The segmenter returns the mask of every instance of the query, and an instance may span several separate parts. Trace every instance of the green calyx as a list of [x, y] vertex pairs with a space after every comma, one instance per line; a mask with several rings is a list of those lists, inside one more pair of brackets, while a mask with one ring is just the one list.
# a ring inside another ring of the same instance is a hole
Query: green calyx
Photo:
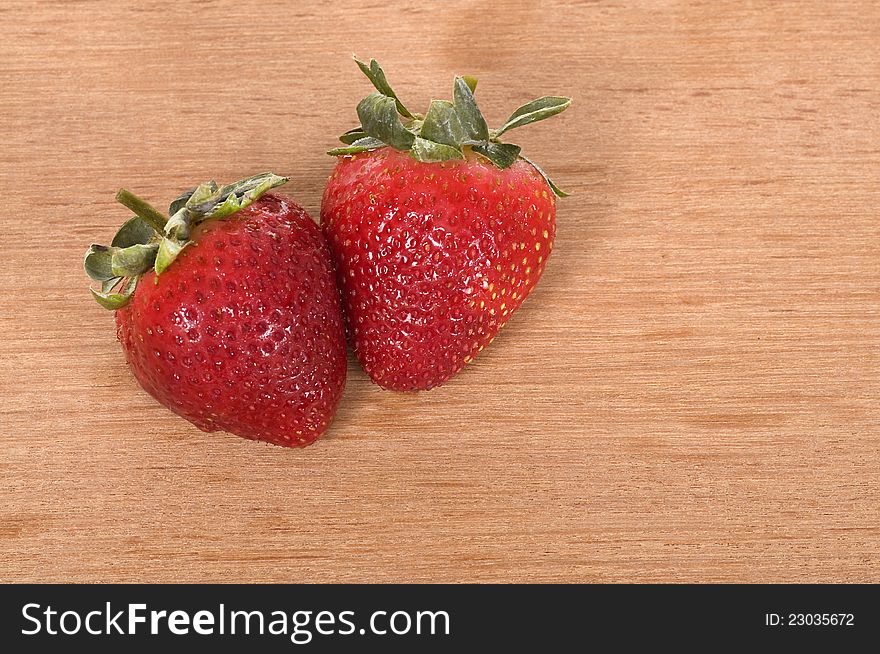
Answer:
[[226, 217], [250, 205], [268, 190], [286, 183], [290, 179], [269, 173], [263, 173], [220, 187], [213, 181], [205, 182], [181, 195], [172, 202], [167, 216], [139, 197], [124, 188], [117, 193], [116, 200], [136, 214], [122, 225], [109, 246], [93, 244], [85, 253], [84, 268], [90, 279], [100, 284], [100, 291], [90, 289], [95, 300], [103, 307], [113, 310], [123, 307], [130, 301], [141, 275], [151, 269], [155, 270], [157, 278], [170, 265], [184, 248], [191, 244], [190, 235], [194, 227], [208, 220]]
[[544, 96], [519, 107], [498, 130], [490, 130], [473, 96], [478, 80], [468, 76], [455, 77], [452, 102], [445, 100], [433, 100], [425, 115], [412, 113], [405, 107], [389, 84], [382, 69], [374, 59], [368, 65], [356, 59], [356, 63], [377, 89], [358, 104], [357, 109], [360, 125], [342, 135], [339, 139], [345, 146], [330, 150], [328, 154], [335, 156], [356, 154], [385, 147], [406, 151], [419, 162], [435, 162], [466, 158], [469, 152], [477, 153], [500, 169], [508, 168], [520, 159], [533, 166], [544, 178], [554, 193], [560, 197], [566, 196], [535, 163], [521, 155], [521, 148], [517, 145], [501, 142], [500, 137], [509, 130], [548, 118], [564, 111], [572, 103], [568, 97]]

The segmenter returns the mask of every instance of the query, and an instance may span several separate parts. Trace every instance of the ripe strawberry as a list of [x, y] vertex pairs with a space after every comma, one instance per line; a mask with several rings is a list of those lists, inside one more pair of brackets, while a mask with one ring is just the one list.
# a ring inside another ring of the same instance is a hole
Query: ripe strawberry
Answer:
[[102, 306], [116, 310], [117, 334], [136, 379], [153, 398], [205, 431], [223, 430], [247, 438], [292, 447], [309, 445], [324, 432], [334, 413], [345, 384], [346, 360], [343, 324], [329, 253], [319, 229], [303, 209], [286, 197], [263, 192], [288, 180], [266, 173], [220, 188], [208, 181], [172, 203], [170, 220], [129, 191], [122, 190], [116, 198], [137, 214], [120, 229], [109, 248], [93, 245], [86, 254], [85, 269], [91, 278], [102, 283], [102, 292], [91, 291]]
[[391, 89], [375, 60], [369, 64], [357, 63], [378, 90], [361, 101], [357, 109], [362, 125], [340, 137], [348, 145], [328, 152], [340, 157], [324, 191], [320, 221], [335, 261], [346, 316], [356, 356], [372, 380], [384, 388], [403, 391], [429, 389], [447, 381], [486, 346], [535, 287], [554, 245], [556, 196], [565, 196], [534, 164], [520, 155], [520, 147], [498, 141], [505, 131], [555, 115], [571, 104], [568, 98], [543, 97], [519, 108], [500, 129], [490, 131], [474, 100], [475, 79], [456, 77], [453, 102], [433, 100], [425, 116], [409, 113]]

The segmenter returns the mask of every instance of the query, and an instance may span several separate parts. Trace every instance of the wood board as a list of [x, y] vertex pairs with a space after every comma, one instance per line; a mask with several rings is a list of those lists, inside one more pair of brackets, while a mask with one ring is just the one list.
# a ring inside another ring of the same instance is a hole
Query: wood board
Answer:
[[[880, 581], [880, 315], [880, 120], [880, 4], [869, 2], [584, 2], [306, 3], [266, 2], [7, 2], [0, 8], [5, 34], [0, 47], [0, 189], [3, 199], [0, 298], [0, 581], [566, 581]], [[557, 244], [541, 284], [491, 347], [444, 388], [413, 396], [381, 391], [352, 363], [344, 401], [329, 434], [311, 449], [290, 451], [197, 430], [159, 406], [136, 386], [115, 340], [112, 317], [89, 299], [80, 259], [89, 242], [108, 240], [123, 214], [112, 198], [122, 184], [163, 205], [185, 187], [210, 176], [226, 181], [267, 168], [293, 176], [286, 190], [317, 217], [323, 184], [334, 162], [322, 153], [355, 121], [354, 105], [369, 89], [349, 57], [378, 58], [412, 106], [449, 95], [453, 74], [476, 74], [483, 110], [494, 125], [525, 100], [548, 92], [575, 98], [566, 114], [517, 134], [524, 149], [574, 195], [559, 202]]]

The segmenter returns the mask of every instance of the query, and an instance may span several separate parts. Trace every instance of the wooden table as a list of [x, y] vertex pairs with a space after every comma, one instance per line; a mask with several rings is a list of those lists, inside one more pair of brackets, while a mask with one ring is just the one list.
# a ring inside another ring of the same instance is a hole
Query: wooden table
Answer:
[[[875, 2], [555, 2], [335, 3], [264, 2], [4, 2], [0, 64], [0, 184], [3, 218], [0, 289], [0, 581], [880, 581], [880, 119], [880, 5]], [[90, 241], [107, 241], [125, 213], [112, 198], [122, 184], [161, 204], [203, 178], [231, 180], [266, 168], [293, 176], [287, 190], [317, 217], [324, 182], [334, 162], [323, 153], [355, 121], [354, 104], [370, 90], [349, 56], [377, 57], [411, 106], [449, 95], [454, 73], [476, 74], [483, 109], [495, 125], [520, 103], [543, 93], [569, 94], [575, 102], [563, 116], [517, 133], [518, 142], [574, 196], [559, 203], [557, 246], [540, 286], [496, 342], [450, 384], [431, 392], [406, 396], [380, 390], [352, 363], [344, 401], [328, 436], [307, 450], [287, 450], [197, 430], [155, 403], [134, 383], [115, 340], [112, 316], [89, 299], [80, 258]]]

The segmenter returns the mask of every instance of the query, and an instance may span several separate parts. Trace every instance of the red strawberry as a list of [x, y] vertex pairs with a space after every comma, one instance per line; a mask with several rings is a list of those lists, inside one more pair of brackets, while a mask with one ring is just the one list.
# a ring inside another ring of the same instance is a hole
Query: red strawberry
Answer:
[[161, 403], [205, 431], [223, 430], [243, 437], [291, 447], [309, 445], [324, 432], [335, 411], [346, 381], [346, 358], [343, 326], [328, 248], [318, 228], [305, 211], [287, 197], [263, 192], [288, 180], [267, 173], [219, 189], [213, 182], [203, 184], [173, 203], [170, 220], [131, 193], [121, 190], [118, 199], [139, 215], [123, 225], [110, 248], [93, 245], [86, 254], [85, 267], [91, 278], [103, 283], [102, 293], [92, 292], [103, 306], [116, 310], [117, 334], [135, 376], [144, 389]]
[[565, 195], [531, 162], [520, 156], [520, 147], [498, 141], [505, 131], [560, 113], [570, 102], [567, 98], [543, 97], [519, 108], [499, 130], [489, 131], [472, 94], [477, 81], [459, 76], [454, 83], [454, 102], [433, 101], [425, 117], [410, 113], [396, 97], [375, 60], [368, 65], [357, 62], [378, 90], [357, 105], [361, 126], [340, 137], [349, 146], [329, 151], [340, 158], [325, 188], [321, 210], [321, 224], [333, 254], [355, 354], [373, 381], [385, 388], [404, 391], [428, 389], [447, 381], [487, 345], [537, 284], [554, 243], [556, 197]]

